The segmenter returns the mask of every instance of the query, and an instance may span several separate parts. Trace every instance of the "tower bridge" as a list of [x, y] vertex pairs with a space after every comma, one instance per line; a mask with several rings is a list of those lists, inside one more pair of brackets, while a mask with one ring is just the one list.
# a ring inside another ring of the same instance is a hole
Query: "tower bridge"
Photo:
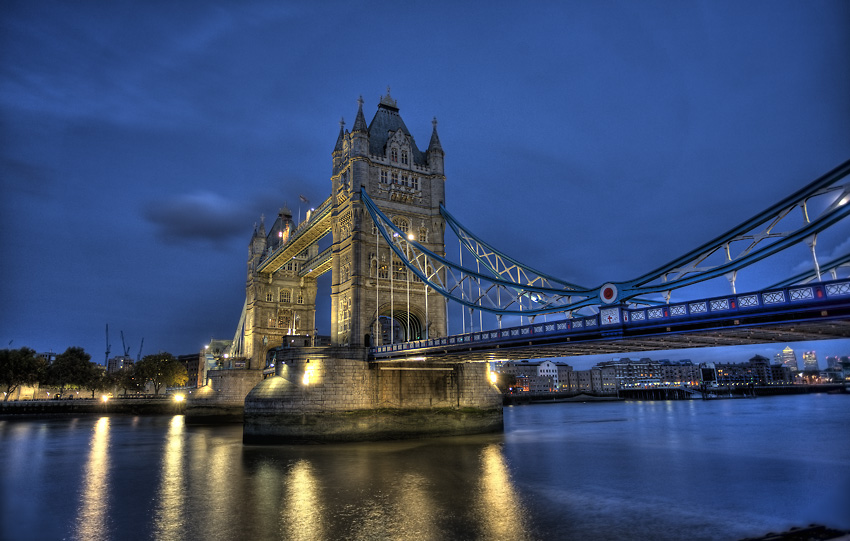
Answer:
[[[636, 351], [850, 336], [850, 254], [822, 263], [816, 251], [818, 235], [843, 223], [850, 210], [850, 160], [726, 233], [637, 278], [587, 287], [537, 270], [480, 239], [448, 212], [445, 197], [444, 153], [434, 119], [428, 147], [420, 149], [388, 91], [367, 126], [361, 98], [350, 132], [343, 121], [332, 152], [331, 195], [296, 225], [289, 210], [283, 207], [268, 232], [263, 221], [255, 229], [249, 244], [245, 303], [229, 355], [247, 358], [250, 370], [210, 373], [210, 383], [195, 399], [196, 410], [228, 403], [245, 407], [245, 441], [288, 441], [393, 437], [477, 432], [501, 429], [501, 396], [488, 380], [489, 361], [608, 352]], [[809, 246], [813, 269], [753, 293], [737, 293], [738, 272], [800, 243]], [[315, 347], [317, 278], [328, 271], [331, 276], [330, 347]], [[687, 292], [692, 285], [719, 278], [728, 280], [731, 291], [727, 296], [672, 302], [671, 293]], [[463, 334], [449, 336], [448, 306], [461, 306]], [[446, 256], [445, 232], [451, 231], [459, 242], [459, 262]], [[273, 376], [259, 382], [269, 350], [276, 350]], [[306, 337], [313, 347], [286, 347], [294, 336]], [[502, 328], [502, 317], [519, 318], [521, 325]], [[478, 332], [471, 331], [477, 315]]]

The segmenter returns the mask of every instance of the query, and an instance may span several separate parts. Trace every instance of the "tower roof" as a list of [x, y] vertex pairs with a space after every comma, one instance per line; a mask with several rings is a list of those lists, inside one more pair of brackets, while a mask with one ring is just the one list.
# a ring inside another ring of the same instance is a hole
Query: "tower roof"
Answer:
[[367, 127], [365, 122], [365, 118], [363, 113], [362, 108], [364, 102], [362, 96], [358, 100], [358, 110], [352, 131], [353, 132], [367, 132]]
[[370, 152], [375, 155], [384, 155], [387, 142], [391, 134], [400, 130], [411, 139], [413, 163], [421, 165], [427, 165], [427, 161], [424, 155], [418, 148], [413, 137], [410, 133], [400, 115], [396, 100], [391, 97], [388, 90], [387, 94], [380, 99], [376, 113], [368, 127]]
[[344, 118], [340, 118], [340, 132], [334, 148], [334, 152], [341, 151], [343, 150], [344, 128], [345, 123]]
[[442, 151], [441, 144], [437, 132], [437, 121], [435, 116], [432, 121], [432, 126], [433, 126], [431, 138], [429, 144], [428, 151], [436, 150], [438, 149]]

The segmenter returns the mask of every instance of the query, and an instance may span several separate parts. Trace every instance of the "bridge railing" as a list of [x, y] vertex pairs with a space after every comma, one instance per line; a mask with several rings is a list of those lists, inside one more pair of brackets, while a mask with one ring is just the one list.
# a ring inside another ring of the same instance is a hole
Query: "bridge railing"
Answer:
[[418, 340], [372, 347], [371, 354], [381, 354], [441, 347], [458, 347], [470, 344], [498, 343], [502, 341], [544, 336], [577, 335], [610, 331], [612, 336], [623, 329], [662, 324], [666, 322], [708, 319], [736, 314], [754, 313], [760, 310], [781, 310], [833, 301], [838, 297], [850, 297], [850, 279], [769, 289], [757, 292], [723, 296], [652, 307], [630, 308], [619, 305], [601, 309], [599, 314], [549, 322], [536, 322], [532, 324], [495, 330], [486, 330], [431, 339]]

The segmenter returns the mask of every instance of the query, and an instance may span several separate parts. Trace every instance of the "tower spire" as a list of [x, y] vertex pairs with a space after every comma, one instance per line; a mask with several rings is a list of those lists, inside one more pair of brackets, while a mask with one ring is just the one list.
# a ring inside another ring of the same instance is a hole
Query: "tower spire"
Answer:
[[368, 129], [362, 109], [364, 101], [361, 95], [358, 99], [358, 110], [357, 114], [352, 131], [353, 132], [359, 132], [357, 131], [367, 132]]
[[435, 116], [432, 121], [432, 127], [433, 125], [432, 133], [428, 149], [429, 152], [433, 150], [438, 150], [442, 151], [441, 144], [437, 132], [437, 120]]
[[341, 117], [339, 122], [340, 126], [340, 130], [339, 135], [334, 148], [334, 152], [341, 151], [343, 148], [344, 129], [345, 123], [344, 118]]

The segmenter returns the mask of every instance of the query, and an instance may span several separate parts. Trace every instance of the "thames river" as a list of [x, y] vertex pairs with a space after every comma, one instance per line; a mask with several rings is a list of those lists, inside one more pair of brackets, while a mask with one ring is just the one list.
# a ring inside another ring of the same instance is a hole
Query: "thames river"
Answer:
[[538, 539], [733, 540], [815, 523], [850, 531], [850, 395], [818, 395], [704, 401], [572, 403], [506, 407], [504, 434], [395, 442], [306, 446], [243, 446], [241, 425], [198, 427], [185, 425], [182, 417], [93, 416], [43, 419], [19, 418], [0, 420], [0, 538], [7, 540], [124, 540], [351, 539], [355, 540]]

